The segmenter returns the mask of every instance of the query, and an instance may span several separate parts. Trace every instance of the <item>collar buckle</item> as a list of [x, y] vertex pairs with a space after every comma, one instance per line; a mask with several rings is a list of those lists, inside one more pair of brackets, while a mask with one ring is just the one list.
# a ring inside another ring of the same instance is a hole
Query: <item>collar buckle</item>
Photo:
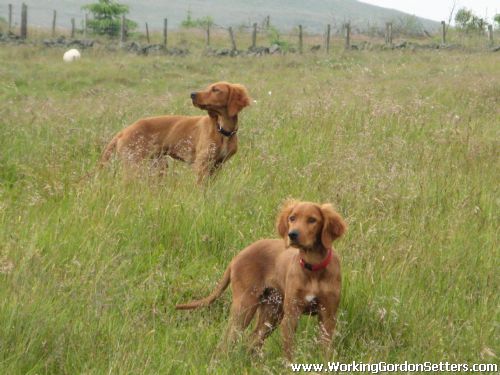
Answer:
[[217, 122], [217, 128], [218, 132], [222, 134], [224, 136], [229, 138], [233, 136], [237, 133], [237, 129], [236, 129], [232, 131], [228, 131], [223, 128], [220, 124], [221, 123]]

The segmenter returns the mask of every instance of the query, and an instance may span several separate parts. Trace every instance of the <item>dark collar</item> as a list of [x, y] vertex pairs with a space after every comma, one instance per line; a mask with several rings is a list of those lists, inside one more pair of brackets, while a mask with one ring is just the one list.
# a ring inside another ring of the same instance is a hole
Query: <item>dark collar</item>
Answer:
[[218, 121], [215, 123], [217, 124], [217, 128], [218, 132], [222, 134], [224, 136], [229, 138], [236, 134], [238, 129], [236, 129], [232, 131], [227, 131], [222, 127]]
[[326, 268], [330, 262], [332, 258], [332, 251], [330, 248], [324, 260], [321, 262], [317, 264], [311, 264], [307, 263], [301, 258], [300, 257], [299, 262], [302, 267], [302, 268], [306, 269], [310, 271], [316, 271], [321, 270]]

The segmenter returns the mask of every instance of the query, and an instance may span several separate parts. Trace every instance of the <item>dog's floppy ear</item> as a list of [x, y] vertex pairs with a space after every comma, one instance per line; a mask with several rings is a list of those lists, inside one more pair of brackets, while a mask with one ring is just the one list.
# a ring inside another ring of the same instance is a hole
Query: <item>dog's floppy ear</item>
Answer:
[[277, 230], [280, 236], [286, 241], [288, 237], [288, 218], [293, 209], [298, 202], [295, 200], [290, 199], [285, 201], [277, 218], [276, 225]]
[[250, 99], [248, 93], [246, 89], [243, 85], [235, 84], [230, 84], [229, 87], [230, 90], [228, 100], [227, 106], [228, 116], [232, 117], [236, 116], [242, 109], [250, 105]]
[[347, 229], [347, 225], [343, 219], [333, 208], [331, 204], [322, 204], [321, 209], [324, 220], [321, 238], [322, 245], [326, 248], [330, 248], [334, 240], [340, 237], [344, 234]]

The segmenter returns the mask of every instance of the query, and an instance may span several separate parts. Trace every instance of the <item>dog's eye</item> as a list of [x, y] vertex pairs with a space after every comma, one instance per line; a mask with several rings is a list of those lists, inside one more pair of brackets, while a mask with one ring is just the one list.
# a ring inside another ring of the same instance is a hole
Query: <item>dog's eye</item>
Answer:
[[311, 223], [316, 223], [317, 221], [317, 219], [313, 217], [309, 217], [307, 221], [308, 223], [313, 224]]
[[214, 87], [212, 87], [212, 92], [216, 92], [220, 91], [218, 88]]
[[290, 222], [294, 222], [296, 219], [296, 217], [294, 216], [290, 216], [289, 219]]

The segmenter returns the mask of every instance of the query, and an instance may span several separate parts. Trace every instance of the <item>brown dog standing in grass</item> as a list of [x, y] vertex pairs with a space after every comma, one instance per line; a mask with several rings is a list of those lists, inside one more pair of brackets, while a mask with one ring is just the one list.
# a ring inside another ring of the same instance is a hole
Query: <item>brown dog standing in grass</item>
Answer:
[[341, 279], [340, 262], [332, 247], [332, 241], [343, 235], [347, 227], [340, 215], [328, 204], [321, 205], [307, 202], [289, 201], [284, 206], [277, 220], [277, 230], [284, 240], [268, 239], [257, 241], [240, 252], [230, 263], [214, 291], [206, 298], [188, 303], [177, 305], [175, 309], [193, 309], [211, 304], [231, 284], [233, 296], [228, 333], [230, 342], [249, 325], [256, 312], [258, 317], [252, 336], [252, 348], [259, 351], [265, 339], [277, 326], [281, 325], [284, 350], [287, 358], [291, 361], [293, 353], [293, 337], [301, 314], [317, 314], [319, 319], [319, 337], [324, 346], [325, 352], [329, 353], [336, 323], [336, 315], [341, 293]]
[[185, 116], [175, 115], [152, 117], [139, 120], [118, 133], [107, 146], [103, 153], [101, 160], [101, 165], [105, 164], [115, 151], [127, 165], [137, 165], [146, 160], [152, 160], [161, 167], [166, 168], [167, 164], [166, 156], [193, 164], [198, 176], [198, 183], [210, 175], [224, 162], [237, 152], [238, 113], [251, 103], [246, 89], [242, 85], [225, 82], [218, 82], [209, 86], [203, 91], [190, 93], [193, 105], [208, 112], [208, 116]]

